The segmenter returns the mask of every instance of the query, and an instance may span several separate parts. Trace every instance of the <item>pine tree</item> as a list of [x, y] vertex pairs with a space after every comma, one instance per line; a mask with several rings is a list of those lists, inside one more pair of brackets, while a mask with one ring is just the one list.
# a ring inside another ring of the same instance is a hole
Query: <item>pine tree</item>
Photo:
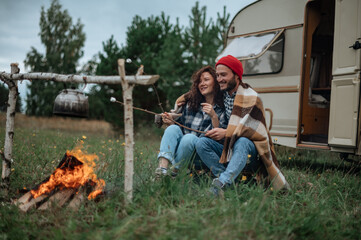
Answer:
[[[114, 126], [122, 126], [123, 124], [122, 114], [123, 110], [120, 106], [109, 101], [110, 97], [114, 97], [122, 102], [122, 92], [121, 85], [96, 85], [91, 88], [89, 95], [89, 118], [103, 119], [109, 122], [113, 123]], [[96, 67], [95, 72], [96, 75], [118, 75], [117, 67], [118, 69], [117, 60], [123, 57], [124, 55], [118, 45], [113, 36], [105, 42], [102, 43], [103, 47], [103, 51], [98, 53], [97, 57], [99, 60]]]

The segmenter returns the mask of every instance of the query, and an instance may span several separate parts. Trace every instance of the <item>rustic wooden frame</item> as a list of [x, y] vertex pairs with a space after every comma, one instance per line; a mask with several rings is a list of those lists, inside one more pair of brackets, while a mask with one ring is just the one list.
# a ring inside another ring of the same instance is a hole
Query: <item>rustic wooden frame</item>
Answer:
[[154, 84], [158, 79], [160, 75], [142, 75], [143, 70], [143, 66], [140, 67], [136, 75], [130, 76], [125, 75], [125, 59], [118, 59], [118, 66], [119, 76], [93, 76], [67, 75], [51, 73], [19, 73], [20, 71], [18, 64], [12, 63], [11, 66], [11, 73], [1, 72], [0, 75], [0, 80], [4, 82], [8, 85], [9, 91], [6, 124], [4, 151], [2, 163], [2, 177], [1, 188], [7, 196], [10, 183], [11, 168], [14, 133], [15, 110], [18, 93], [17, 80], [38, 80], [62, 82], [107, 84], [121, 84], [123, 91], [123, 97], [125, 105], [124, 110], [125, 136], [125, 179], [124, 188], [127, 200], [132, 202], [133, 190], [133, 150], [134, 146], [133, 115], [132, 109], [133, 109], [132, 91], [135, 84], [144, 85]]

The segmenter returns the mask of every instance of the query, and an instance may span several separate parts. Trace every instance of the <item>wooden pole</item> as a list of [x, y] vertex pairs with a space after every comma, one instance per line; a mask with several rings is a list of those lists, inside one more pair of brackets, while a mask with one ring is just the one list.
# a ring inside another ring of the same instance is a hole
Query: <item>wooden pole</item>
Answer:
[[[121, 83], [121, 80], [119, 76], [95, 76], [73, 75], [68, 75], [52, 73], [45, 73], [41, 72], [35, 73], [23, 73], [11, 74], [4, 72], [0, 72], [0, 79], [4, 81], [9, 80], [29, 80], [36, 81], [40, 80], [70, 83], [88, 83], [103, 84], [107, 84], [112, 85]], [[125, 80], [129, 83], [134, 84], [145, 85], [149, 85], [155, 83], [158, 79], [160, 75], [147, 75], [137, 76], [131, 75], [133, 76], [125, 76]]]
[[[2, 180], [1, 187], [5, 195], [8, 195], [8, 191], [10, 183], [11, 166], [12, 156], [13, 145], [14, 133], [15, 112], [18, 92], [17, 81], [15, 80], [13, 81], [8, 81], [6, 82], [8, 86], [9, 90], [7, 109], [6, 126], [5, 134], [4, 155], [2, 163]], [[12, 63], [11, 66], [11, 74], [15, 74], [19, 72], [18, 64]]]
[[125, 172], [124, 189], [126, 194], [126, 198], [128, 202], [132, 202], [133, 192], [133, 185], [134, 165], [133, 161], [134, 157], [133, 151], [134, 147], [133, 114], [133, 106], [132, 93], [134, 85], [129, 83], [125, 78], [125, 59], [118, 59], [118, 66], [119, 74], [121, 77], [121, 83], [123, 92], [124, 112], [125, 141]]

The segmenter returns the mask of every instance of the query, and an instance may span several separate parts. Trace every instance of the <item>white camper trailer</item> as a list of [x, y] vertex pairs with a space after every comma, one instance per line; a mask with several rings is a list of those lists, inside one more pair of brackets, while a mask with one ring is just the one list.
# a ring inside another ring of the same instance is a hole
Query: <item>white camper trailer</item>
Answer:
[[248, 83], [261, 95], [267, 114], [267, 121], [274, 144], [292, 147], [322, 149], [349, 154], [361, 155], [360, 77], [361, 57], [361, 0], [264, 0], [256, 2], [241, 10], [233, 19], [229, 27], [225, 44], [225, 48], [218, 58], [230, 54], [238, 58], [243, 63], [244, 69], [243, 81]]

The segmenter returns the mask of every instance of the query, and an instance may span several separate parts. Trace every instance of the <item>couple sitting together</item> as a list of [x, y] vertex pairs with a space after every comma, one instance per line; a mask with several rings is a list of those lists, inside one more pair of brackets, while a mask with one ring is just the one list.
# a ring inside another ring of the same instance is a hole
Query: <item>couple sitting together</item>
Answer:
[[211, 190], [216, 195], [235, 182], [241, 172], [248, 172], [257, 173], [257, 180], [262, 179], [271, 184], [275, 190], [287, 189], [290, 187], [279, 169], [279, 165], [275, 156], [272, 141], [265, 120], [265, 114], [262, 102], [257, 93], [249, 85], [242, 82], [243, 68], [241, 62], [233, 56], [229, 55], [220, 59], [215, 65], [216, 69], [210, 66], [203, 67], [193, 74], [191, 91], [177, 99], [177, 104], [182, 106], [182, 114], [176, 121], [185, 127], [178, 126], [167, 112], [162, 114], [163, 122], [168, 125], [161, 140], [160, 151], [158, 156], [159, 166], [156, 170], [157, 177], [170, 174], [175, 176], [179, 170], [187, 166], [192, 158], [193, 166], [197, 169], [209, 169], [214, 177]]

